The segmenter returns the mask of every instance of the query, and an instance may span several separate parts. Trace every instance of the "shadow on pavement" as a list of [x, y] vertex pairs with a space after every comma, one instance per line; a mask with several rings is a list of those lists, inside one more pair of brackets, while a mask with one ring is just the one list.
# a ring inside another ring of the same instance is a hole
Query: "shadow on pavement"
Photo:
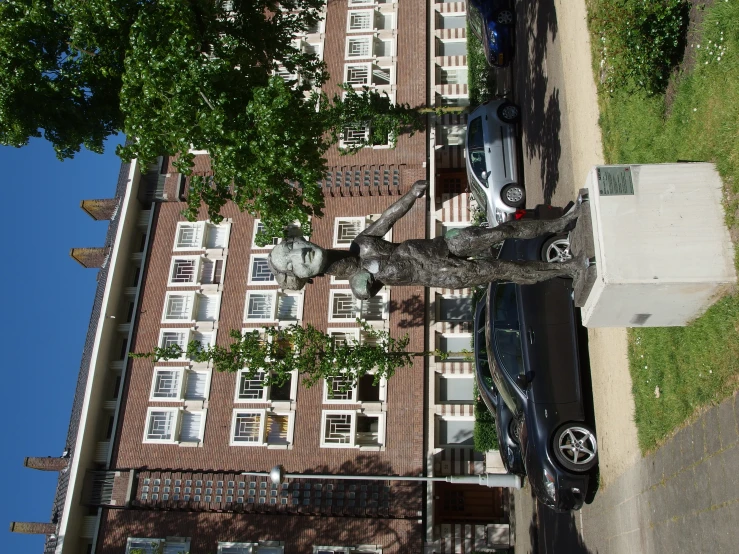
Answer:
[[532, 553], [556, 553], [579, 554], [590, 554], [594, 552], [585, 545], [576, 526], [575, 519], [580, 512], [558, 513], [537, 502], [537, 509], [529, 526], [529, 535]]
[[[561, 156], [561, 147], [559, 135], [561, 130], [560, 94], [557, 87], [548, 93], [547, 58], [547, 48], [549, 36], [556, 40], [558, 30], [554, 0], [540, 0], [525, 3], [521, 9], [521, 2], [518, 9], [524, 12], [517, 15], [519, 21], [517, 54], [520, 65], [518, 90], [521, 91], [521, 100], [523, 115], [524, 146], [527, 159], [540, 159], [540, 174], [543, 192], [544, 202], [550, 204], [559, 180], [559, 163]], [[521, 60], [527, 60], [525, 66]]]

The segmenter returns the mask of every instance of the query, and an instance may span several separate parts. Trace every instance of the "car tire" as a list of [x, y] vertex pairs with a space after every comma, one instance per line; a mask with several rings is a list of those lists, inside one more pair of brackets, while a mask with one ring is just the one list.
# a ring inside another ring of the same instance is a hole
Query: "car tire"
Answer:
[[518, 419], [513, 418], [509, 423], [509, 436], [514, 443], [520, 445], [520, 434], [521, 430], [522, 422]]
[[509, 9], [504, 9], [499, 11], [498, 11], [495, 17], [497, 23], [504, 25], [513, 25], [514, 21], [514, 12]]
[[505, 123], [514, 124], [520, 120], [520, 109], [517, 105], [510, 102], [504, 102], [498, 107], [497, 111], [497, 115], [499, 119]]
[[505, 186], [501, 191], [501, 200], [506, 205], [513, 208], [518, 208], [524, 206], [526, 198], [525, 190], [522, 185], [516, 183], [512, 183]]
[[553, 439], [553, 448], [556, 459], [566, 470], [578, 473], [587, 472], [595, 466], [598, 458], [597, 443], [594, 431], [588, 426], [580, 422], [573, 422], [565, 425], [556, 432]]
[[543, 245], [541, 251], [541, 260], [548, 263], [560, 263], [568, 261], [572, 258], [572, 254], [570, 250], [570, 243], [568, 235], [557, 235], [547, 240]]

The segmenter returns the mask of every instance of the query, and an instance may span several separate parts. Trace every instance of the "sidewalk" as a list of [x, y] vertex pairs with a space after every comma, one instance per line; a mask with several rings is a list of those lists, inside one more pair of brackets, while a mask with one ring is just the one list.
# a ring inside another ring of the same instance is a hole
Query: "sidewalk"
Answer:
[[681, 430], [655, 453], [644, 458], [598, 495], [595, 502], [583, 509], [582, 537], [588, 550], [602, 554], [630, 552], [658, 553], [671, 552], [711, 553], [736, 552], [739, 547], [739, 443], [739, 408], [736, 394], [702, 415], [697, 421]]

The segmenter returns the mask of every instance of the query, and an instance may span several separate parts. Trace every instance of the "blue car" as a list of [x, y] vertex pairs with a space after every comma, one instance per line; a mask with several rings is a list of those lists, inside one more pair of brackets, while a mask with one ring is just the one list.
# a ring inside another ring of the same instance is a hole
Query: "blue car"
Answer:
[[487, 61], [491, 66], [502, 67], [507, 66], [511, 61], [514, 51], [513, 39], [514, 29], [515, 13], [508, 0], [470, 0], [467, 13], [469, 25], [473, 33], [483, 44]]

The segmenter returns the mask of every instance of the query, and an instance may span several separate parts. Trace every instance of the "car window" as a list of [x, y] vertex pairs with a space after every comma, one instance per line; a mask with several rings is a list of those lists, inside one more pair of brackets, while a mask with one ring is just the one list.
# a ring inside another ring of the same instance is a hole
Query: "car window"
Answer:
[[476, 176], [481, 182], [485, 183], [488, 181], [482, 176], [482, 172], [487, 170], [485, 159], [485, 155], [483, 150], [469, 150], [470, 161], [473, 171]]
[[475, 340], [479, 346], [476, 346], [477, 358], [476, 362], [478, 368], [478, 372], [483, 382], [482, 384], [489, 389], [493, 387], [493, 383], [487, 355], [485, 330], [484, 326], [481, 326], [475, 335]]
[[482, 117], [478, 117], [469, 122], [468, 127], [467, 145], [469, 150], [480, 150], [484, 148], [483, 125]]
[[503, 368], [514, 381], [517, 376], [525, 374], [521, 345], [520, 334], [518, 330], [510, 329], [496, 329], [495, 334], [495, 344], [499, 359]]
[[481, 41], [483, 24], [482, 17], [479, 11], [474, 5], [468, 4], [467, 7], [468, 19], [470, 27], [473, 32]]
[[494, 321], [498, 322], [503, 321], [517, 324], [518, 320], [518, 314], [516, 298], [516, 291], [514, 283], [505, 283], [497, 286], [495, 290], [493, 305]]

